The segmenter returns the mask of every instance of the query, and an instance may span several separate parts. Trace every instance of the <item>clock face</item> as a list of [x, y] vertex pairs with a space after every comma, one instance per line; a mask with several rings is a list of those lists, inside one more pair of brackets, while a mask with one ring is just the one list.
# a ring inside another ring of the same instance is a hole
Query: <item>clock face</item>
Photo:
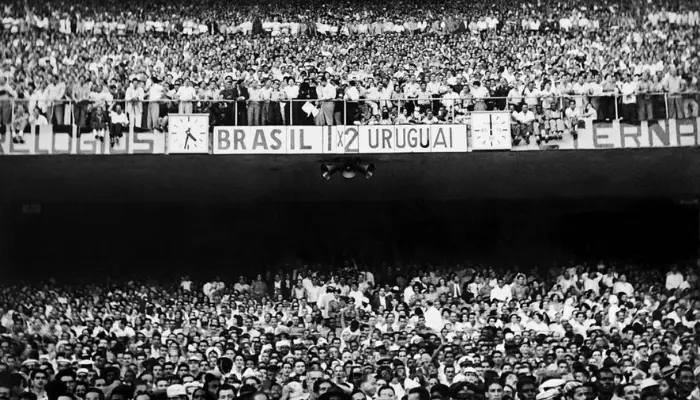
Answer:
[[209, 134], [208, 130], [209, 122], [209, 115], [171, 115], [169, 121], [169, 153], [209, 153]]
[[474, 113], [472, 117], [472, 148], [475, 150], [510, 150], [512, 145], [510, 125], [510, 119], [508, 113], [496, 112], [491, 113]]

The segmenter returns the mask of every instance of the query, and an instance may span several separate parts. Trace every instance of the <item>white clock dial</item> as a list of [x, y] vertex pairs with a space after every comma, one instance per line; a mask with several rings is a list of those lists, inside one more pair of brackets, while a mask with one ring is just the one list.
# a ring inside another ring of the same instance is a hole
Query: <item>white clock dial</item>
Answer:
[[208, 121], [208, 115], [175, 115], [171, 116], [169, 133], [170, 141], [170, 153], [208, 153], [209, 142]]
[[510, 120], [509, 116], [502, 112], [480, 112], [474, 114], [472, 121], [472, 129], [474, 133], [472, 146], [474, 150], [509, 150], [512, 144], [510, 134]]

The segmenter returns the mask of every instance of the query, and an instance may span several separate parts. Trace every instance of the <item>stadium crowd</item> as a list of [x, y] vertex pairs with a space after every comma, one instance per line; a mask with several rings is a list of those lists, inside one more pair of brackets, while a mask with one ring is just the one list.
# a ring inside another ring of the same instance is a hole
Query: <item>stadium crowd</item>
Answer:
[[670, 2], [593, 0], [571, 2], [548, 0], [423, 2], [414, 0], [392, 2], [334, 1], [319, 3], [306, 0], [231, 3], [221, 0], [197, 2], [175, 1], [96, 0], [4, 2], [0, 51], [0, 125], [19, 135], [31, 125], [50, 123], [102, 128], [116, 115], [124, 114], [137, 128], [166, 129], [168, 113], [210, 112], [212, 124], [266, 125], [429, 123], [465, 122], [471, 110], [512, 109], [513, 121], [529, 130], [534, 120], [557, 127], [549, 133], [561, 135], [561, 125], [583, 118], [641, 120], [698, 116], [698, 50], [700, 23], [697, 1], [675, 0]]
[[130, 282], [70, 286], [52, 281], [12, 286], [5, 284], [0, 293], [0, 400], [368, 400], [700, 400], [699, 327], [696, 323], [700, 309], [697, 268], [672, 266], [667, 273], [620, 265], [577, 265], [538, 271], [497, 270], [476, 265], [447, 267], [410, 265], [374, 268], [349, 262], [342, 268], [299, 266], [267, 271], [248, 282], [244, 276], [232, 281], [214, 279], [202, 285], [186, 277], [172, 285]]

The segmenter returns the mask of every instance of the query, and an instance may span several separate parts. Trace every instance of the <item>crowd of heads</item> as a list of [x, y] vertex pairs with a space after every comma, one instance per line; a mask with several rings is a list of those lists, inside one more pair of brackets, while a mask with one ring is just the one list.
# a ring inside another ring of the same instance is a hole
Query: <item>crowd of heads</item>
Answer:
[[[658, 100], [647, 108], [650, 93], [697, 93], [699, 20], [697, 2], [602, 1], [568, 2], [548, 0], [469, 2], [428, 2], [410, 1], [371, 3], [352, 0], [317, 3], [299, 0], [284, 2], [237, 2], [235, 6], [225, 1], [187, 2], [144, 2], [130, 1], [16, 2], [4, 5], [0, 99], [17, 98], [26, 116], [36, 109], [51, 123], [89, 125], [93, 107], [110, 112], [117, 104], [138, 127], [163, 128], [168, 112], [212, 112], [220, 123], [256, 124], [413, 123], [462, 123], [472, 110], [519, 108], [524, 104], [565, 109], [569, 100], [553, 100], [565, 95], [575, 98], [580, 115], [595, 110], [597, 118], [652, 119], [662, 117], [698, 116], [697, 95], [690, 94], [677, 103]], [[312, 103], [320, 109], [318, 113], [278, 104], [257, 111], [245, 110], [252, 101], [282, 102], [295, 100]], [[349, 108], [321, 104], [334, 98], [360, 103]], [[620, 110], [598, 98], [617, 95]], [[8, 109], [2, 105], [0, 125], [7, 125]], [[160, 102], [159, 107], [141, 105], [141, 101]], [[73, 110], [66, 111], [65, 102], [70, 100]], [[484, 101], [492, 97], [503, 101]]]
[[272, 268], [249, 281], [244, 277], [194, 282], [187, 277], [175, 283], [116, 282], [74, 285], [52, 281], [5, 285], [0, 293], [0, 399], [5, 400], [290, 400], [517, 400], [691, 400], [700, 398], [699, 317], [698, 277], [696, 265], [674, 265], [662, 270], [649, 270], [629, 265], [571, 265], [540, 270], [498, 269], [477, 265], [400, 265], [371, 267], [353, 260], [341, 267], [324, 265]]

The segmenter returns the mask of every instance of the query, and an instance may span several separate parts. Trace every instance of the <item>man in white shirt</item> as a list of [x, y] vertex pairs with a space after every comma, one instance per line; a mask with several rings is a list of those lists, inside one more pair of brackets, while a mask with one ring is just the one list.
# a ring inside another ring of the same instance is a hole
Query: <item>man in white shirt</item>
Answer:
[[360, 100], [360, 95], [354, 80], [351, 80], [348, 87], [345, 91], [344, 98], [346, 101], [346, 114], [345, 118], [346, 120], [345, 125], [354, 125], [357, 106], [357, 102]]
[[190, 80], [187, 76], [184, 80], [184, 85], [179, 88], [176, 93], [176, 98], [180, 101], [179, 106], [179, 114], [191, 114], [193, 111], [193, 100], [197, 100], [197, 95], [196, 91], [192, 85]]
[[527, 104], [523, 104], [521, 112], [516, 113], [516, 118], [520, 126], [520, 134], [525, 140], [528, 145], [530, 142], [530, 137], [533, 133], [533, 128], [534, 122], [536, 118], [534, 113], [530, 110]]
[[261, 113], [261, 92], [260, 83], [256, 80], [251, 82], [248, 90], [249, 94], [249, 102], [247, 108], [247, 112], [248, 124], [251, 126], [257, 126], [262, 124]]
[[622, 118], [627, 121], [631, 121], [636, 119], [637, 101], [636, 97], [637, 89], [637, 83], [632, 81], [630, 73], [627, 73], [624, 82], [621, 86], [622, 102]]
[[668, 291], [672, 291], [681, 288], [684, 282], [684, 276], [678, 270], [678, 266], [674, 265], [671, 270], [666, 277], [665, 287]]
[[483, 111], [487, 109], [485, 100], [491, 95], [486, 87], [482, 86], [480, 81], [475, 81], [473, 84], [473, 90], [472, 92], [475, 103], [474, 108], [475, 111]]
[[119, 144], [119, 140], [122, 136], [124, 130], [129, 126], [129, 121], [126, 114], [122, 111], [121, 107], [118, 103], [110, 114], [110, 119], [111, 123], [110, 130], [110, 145], [112, 148], [115, 144]]
[[634, 288], [630, 283], [626, 281], [626, 277], [624, 274], [620, 276], [618, 281], [614, 283], [612, 291], [615, 295], [621, 292], [627, 294], [627, 296], [633, 296], [634, 292]]
[[321, 95], [320, 101], [321, 101], [321, 111], [316, 121], [317, 125], [333, 125], [335, 107], [336, 89], [324, 76], [320, 78], [321, 89], [319, 92]]
[[48, 117], [50, 123], [53, 117], [55, 117], [57, 125], [63, 125], [64, 121], [65, 99], [65, 92], [66, 88], [65, 83], [59, 81], [58, 75], [52, 78], [52, 83], [47, 87], [48, 94], [48, 98], [51, 102]]
[[148, 129], [153, 129], [159, 127], [160, 109], [160, 105], [159, 101], [162, 99], [163, 95], [164, 89], [160, 82], [157, 78], [152, 78], [152, 82], [153, 82], [147, 91], [148, 93], [148, 108], [147, 125]]
[[505, 285], [504, 279], [497, 279], [497, 285], [491, 291], [490, 296], [491, 300], [495, 300], [503, 302], [508, 302], [512, 298], [512, 294], [511, 290], [510, 285]]
[[145, 94], [140, 82], [136, 77], [133, 80], [127, 89], [125, 94], [126, 106], [126, 114], [128, 115], [129, 119], [133, 121], [135, 127], [140, 127], [142, 118], [143, 108], [142, 102], [145, 98]]
[[578, 123], [581, 118], [581, 112], [576, 106], [575, 100], [569, 100], [569, 107], [565, 110], [564, 115], [565, 116], [564, 121], [566, 129], [575, 137], [577, 137], [577, 131]]

